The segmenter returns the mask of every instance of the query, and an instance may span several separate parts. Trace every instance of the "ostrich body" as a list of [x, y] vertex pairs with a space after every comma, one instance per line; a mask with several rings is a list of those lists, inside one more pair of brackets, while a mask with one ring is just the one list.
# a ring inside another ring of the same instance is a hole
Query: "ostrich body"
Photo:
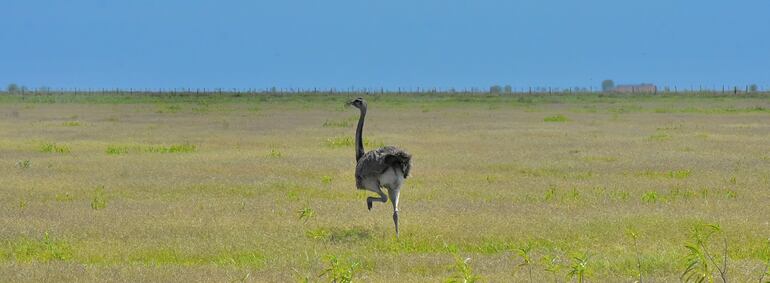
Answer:
[[[362, 134], [367, 108], [367, 103], [361, 98], [357, 98], [346, 103], [360, 109], [360, 116], [357, 127], [355, 139], [356, 145], [356, 158], [357, 164], [355, 174], [357, 188], [370, 191], [377, 193], [380, 197], [367, 197], [367, 208], [371, 210], [373, 201], [386, 203], [389, 197], [394, 209], [393, 218], [397, 238], [399, 234], [398, 207], [400, 190], [404, 180], [408, 177], [411, 166], [411, 155], [405, 151], [393, 146], [387, 146], [364, 153]], [[383, 186], [388, 192], [387, 196], [382, 190]]]

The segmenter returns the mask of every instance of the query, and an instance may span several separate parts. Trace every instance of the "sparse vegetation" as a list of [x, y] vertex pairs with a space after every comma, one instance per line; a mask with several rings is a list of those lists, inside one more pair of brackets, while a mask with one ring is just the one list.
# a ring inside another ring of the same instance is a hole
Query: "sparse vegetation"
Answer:
[[576, 279], [577, 282], [580, 283], [584, 282], [586, 278], [588, 269], [589, 257], [587, 254], [584, 253], [573, 256], [573, 262], [569, 267], [569, 271], [567, 275], [569, 279]]
[[564, 122], [568, 121], [568, 118], [565, 116], [561, 114], [556, 114], [558, 115], [549, 116], [544, 118], [544, 121], [547, 122]]
[[305, 223], [315, 215], [315, 211], [312, 208], [308, 207], [304, 207], [298, 211], [298, 217], [300, 220], [304, 220]]
[[267, 156], [269, 156], [273, 158], [281, 158], [283, 156], [282, 152], [276, 149], [271, 149]]
[[447, 283], [472, 283], [480, 281], [480, 276], [474, 273], [470, 265], [471, 257], [461, 257], [458, 252], [454, 251], [452, 254], [454, 258], [454, 272], [453, 276], [446, 280]]
[[20, 168], [21, 169], [26, 169], [30, 168], [31, 164], [31, 161], [29, 160], [21, 160], [16, 162], [16, 167]]
[[339, 128], [349, 128], [353, 126], [357, 118], [356, 116], [351, 116], [349, 117], [344, 119], [336, 120], [328, 120], [330, 119], [325, 120], [325, 121], [322, 126], [324, 127]]
[[0, 250], [0, 256], [4, 256], [15, 261], [22, 263], [38, 262], [45, 263], [53, 261], [65, 261], [73, 258], [73, 253], [71, 245], [67, 241], [53, 239], [49, 232], [45, 232], [42, 238], [37, 239], [24, 237], [4, 243], [4, 250]]
[[[351, 136], [346, 136], [342, 137], [338, 137], [328, 138], [326, 141], [326, 145], [333, 148], [344, 147], [351, 147], [351, 148], [355, 146], [355, 139]], [[376, 148], [384, 146], [384, 143], [379, 141], [368, 139], [364, 139], [364, 146], [370, 148]]]
[[78, 121], [66, 121], [61, 125], [68, 127], [76, 127], [81, 125], [82, 124]]
[[109, 145], [106, 150], [106, 154], [111, 155], [116, 155], [127, 154], [129, 150], [130, 149], [126, 146], [121, 146]]
[[533, 246], [531, 243], [527, 243], [526, 245], [518, 249], [517, 252], [521, 259], [521, 263], [517, 266], [527, 269], [528, 281], [533, 283], [532, 268], [533, 261], [531, 253]]
[[[355, 261], [352, 281], [440, 282], [445, 280], [499, 282], [594, 282], [678, 282], [688, 266], [689, 246], [699, 247], [688, 231], [693, 223], [721, 223], [721, 230], [709, 237], [704, 246], [713, 259], [699, 260], [694, 271], [707, 262], [713, 281], [720, 282], [727, 242], [727, 278], [731, 282], [757, 282], [767, 271], [767, 198], [768, 154], [766, 150], [770, 101], [760, 93], [740, 97], [619, 96], [609, 93], [599, 95], [380, 95], [367, 97], [372, 107], [367, 125], [377, 136], [365, 145], [368, 151], [385, 143], [402, 146], [414, 154], [414, 167], [402, 193], [401, 238], [393, 239], [390, 203], [366, 211], [365, 198], [373, 194], [355, 189], [352, 109], [340, 110], [349, 97], [341, 95], [148, 96], [52, 95], [0, 95], [0, 133], [0, 163], [0, 278], [13, 282], [74, 281], [244, 281], [291, 282], [300, 279], [340, 282]], [[544, 118], [560, 112], [568, 122], [544, 122]], [[325, 255], [337, 255], [337, 276], [331, 262]], [[80, 127], [62, 127], [63, 121], [79, 121]], [[574, 257], [575, 251], [586, 251], [591, 257]]]
[[689, 253], [686, 257], [687, 266], [681, 276], [681, 280], [685, 282], [713, 282], [715, 270], [724, 283], [728, 282], [727, 277], [728, 260], [727, 243], [725, 239], [721, 257], [712, 250], [710, 246], [710, 241], [713, 235], [721, 232], [721, 228], [717, 225], [711, 224], [697, 224], [692, 227], [690, 238], [690, 242], [685, 245]]
[[70, 147], [66, 145], [62, 145], [53, 143], [45, 143], [40, 146], [40, 147], [39, 151], [45, 153], [58, 153], [63, 154], [70, 153]]
[[657, 192], [652, 191], [650, 192], [645, 192], [642, 196], [642, 201], [649, 203], [655, 203], [658, 199], [659, 198]]
[[160, 146], [148, 146], [144, 148], [144, 152], [155, 153], [189, 153], [197, 151], [197, 146], [192, 144], [184, 143], [186, 144], [174, 144], [166, 146], [158, 145]]
[[91, 208], [94, 210], [101, 210], [107, 207], [107, 200], [104, 194], [104, 187], [102, 186], [98, 186], [94, 192], [91, 202]]
[[360, 263], [354, 260], [342, 261], [336, 256], [332, 255], [326, 257], [327, 262], [327, 266], [321, 274], [320, 276], [328, 278], [329, 282], [338, 283], [348, 283], [352, 282], [356, 271], [360, 268]]
[[628, 229], [627, 234], [632, 241], [636, 259], [636, 264], [638, 276], [638, 280], [637, 281], [638, 283], [642, 283], [643, 281], [643, 277], [642, 262], [641, 255], [640, 253], [638, 244], [639, 232], [634, 229]]

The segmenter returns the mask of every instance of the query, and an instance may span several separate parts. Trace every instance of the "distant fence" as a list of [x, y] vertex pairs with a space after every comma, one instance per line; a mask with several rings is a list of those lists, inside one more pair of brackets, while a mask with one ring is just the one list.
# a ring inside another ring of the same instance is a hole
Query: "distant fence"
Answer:
[[331, 89], [286, 89], [272, 88], [259, 90], [255, 89], [208, 89], [204, 88], [156, 89], [56, 89], [45, 88], [37, 89], [28, 89], [24, 88], [13, 91], [0, 91], [0, 95], [19, 95], [24, 96], [47, 95], [89, 95], [142, 96], [248, 96], [271, 95], [488, 95], [511, 96], [546, 96], [550, 95], [563, 96], [595, 95], [608, 96], [684, 95], [697, 96], [752, 96], [759, 95], [763, 96], [770, 95], [768, 88], [758, 89], [752, 89], [748, 86], [744, 87], [724, 87], [718, 90], [712, 89], [684, 89], [665, 87], [637, 91], [633, 89], [621, 91], [599, 91], [588, 88], [567, 88], [535, 87], [500, 90], [488, 90], [472, 88], [459, 90], [451, 89], [420, 89], [422, 88], [389, 90], [383, 89], [347, 89], [343, 90]]

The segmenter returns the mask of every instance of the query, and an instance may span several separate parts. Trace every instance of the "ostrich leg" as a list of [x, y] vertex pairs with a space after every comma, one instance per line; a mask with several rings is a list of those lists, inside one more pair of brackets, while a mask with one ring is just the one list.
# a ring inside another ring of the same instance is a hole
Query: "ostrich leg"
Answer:
[[368, 182], [367, 186], [366, 184], [366, 189], [373, 192], [377, 193], [380, 197], [367, 197], [367, 206], [368, 210], [371, 210], [373, 201], [377, 201], [385, 203], [388, 199], [387, 195], [381, 190], [379, 182]]
[[396, 235], [397, 239], [399, 236], [399, 229], [398, 206], [400, 191], [400, 184], [397, 184], [399, 185], [392, 189], [388, 189], [388, 191], [393, 207], [394, 211], [393, 215], [393, 219], [395, 227]]

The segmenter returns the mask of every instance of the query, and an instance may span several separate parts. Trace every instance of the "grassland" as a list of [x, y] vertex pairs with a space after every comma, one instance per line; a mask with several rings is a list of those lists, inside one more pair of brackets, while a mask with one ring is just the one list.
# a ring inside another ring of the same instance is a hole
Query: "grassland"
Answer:
[[390, 205], [377, 205], [367, 212], [364, 192], [355, 190], [353, 136], [356, 111], [343, 107], [345, 95], [217, 97], [99, 96], [70, 94], [61, 96], [0, 96], [0, 281], [129, 281], [240, 281], [259, 282], [326, 281], [354, 266], [354, 281], [389, 282], [434, 282], [471, 274], [490, 282], [576, 280], [569, 272], [579, 268], [589, 282], [633, 282], [641, 272], [645, 282], [679, 281], [691, 258], [692, 229], [713, 223], [721, 228], [704, 245], [718, 260], [727, 242], [728, 277], [737, 282], [757, 281], [767, 261], [770, 218], [770, 101], [767, 97], [604, 97], [595, 95], [542, 97], [460, 96], [368, 96], [370, 109], [365, 134], [368, 149], [385, 144], [402, 146], [414, 154], [414, 168], [401, 195], [401, 239], [394, 240]]

